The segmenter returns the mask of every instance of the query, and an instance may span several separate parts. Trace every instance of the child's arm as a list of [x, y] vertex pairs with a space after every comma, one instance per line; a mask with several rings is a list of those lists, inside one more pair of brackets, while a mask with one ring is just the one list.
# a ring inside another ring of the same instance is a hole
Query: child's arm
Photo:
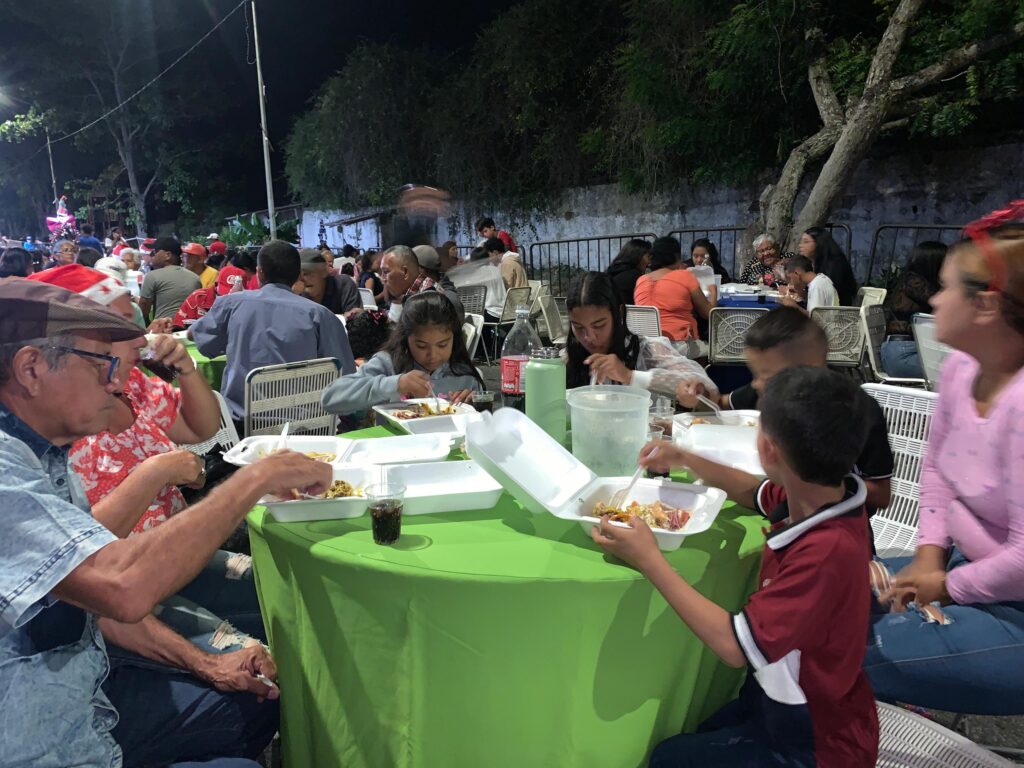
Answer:
[[[683, 467], [689, 469], [707, 484], [724, 490], [729, 498], [744, 507], [755, 510], [755, 496], [762, 479], [737, 469], [730, 468], [663, 441], [650, 442], [642, 449], [639, 464], [658, 472], [667, 472], [674, 468]], [[651, 453], [656, 446], [658, 451], [653, 457]]]
[[[429, 391], [429, 380], [423, 372], [414, 371], [403, 375], [394, 373], [389, 359], [377, 354], [365, 363], [356, 373], [343, 376], [337, 379], [326, 388], [322, 396], [322, 404], [331, 413], [350, 414], [380, 403], [397, 401], [403, 392], [407, 390], [418, 396], [426, 396]], [[404, 377], [418, 377], [416, 383], [422, 383], [422, 387], [411, 387], [409, 381], [402, 382]], [[419, 382], [420, 377], [425, 383]]]
[[592, 537], [599, 546], [641, 571], [664, 597], [668, 603], [695, 635], [729, 666], [739, 668], [745, 666], [747, 661], [733, 631], [732, 618], [728, 612], [699, 593], [671, 568], [658, 549], [656, 541], [649, 527], [640, 518], [632, 517], [629, 529], [613, 525], [606, 519], [592, 529]]

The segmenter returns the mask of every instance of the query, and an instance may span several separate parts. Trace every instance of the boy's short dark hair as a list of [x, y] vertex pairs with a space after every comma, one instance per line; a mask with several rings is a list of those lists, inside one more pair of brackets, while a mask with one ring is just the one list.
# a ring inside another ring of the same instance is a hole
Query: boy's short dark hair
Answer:
[[272, 240], [261, 247], [257, 255], [257, 264], [263, 271], [264, 279], [267, 284], [279, 284], [291, 287], [298, 279], [301, 271], [300, 262], [300, 256], [297, 249], [289, 243], [281, 240]]
[[805, 482], [837, 487], [852, 470], [863, 449], [867, 436], [867, 430], [864, 395], [852, 380], [826, 368], [799, 366], [781, 371], [769, 380], [760, 398], [761, 429], [780, 449], [789, 467]]
[[80, 228], [81, 233], [84, 235], [89, 236], [93, 235], [94, 231], [94, 227], [90, 224], [83, 224]]
[[488, 217], [484, 217], [479, 219], [476, 223], [476, 232], [480, 233], [484, 228], [496, 227], [495, 223], [493, 219]]
[[799, 255], [788, 258], [784, 265], [785, 272], [789, 272], [799, 270], [806, 272], [814, 272], [814, 266], [810, 259], [805, 256]]
[[507, 250], [505, 243], [499, 237], [492, 237], [487, 239], [483, 245], [486, 252], [499, 251], [503, 253]]
[[785, 352], [792, 350], [809, 350], [819, 354], [823, 357], [827, 355], [828, 340], [823, 328], [800, 309], [795, 307], [783, 306], [772, 310], [758, 318], [748, 329], [744, 342], [746, 347], [759, 351], [764, 351], [780, 348]]

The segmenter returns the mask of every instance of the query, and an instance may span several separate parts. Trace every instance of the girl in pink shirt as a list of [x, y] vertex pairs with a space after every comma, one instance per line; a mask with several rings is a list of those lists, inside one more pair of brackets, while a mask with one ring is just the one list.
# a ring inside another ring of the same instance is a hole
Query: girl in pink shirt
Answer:
[[[941, 291], [932, 298], [937, 338], [955, 348], [945, 362], [921, 477], [918, 542], [914, 558], [886, 563], [893, 569], [904, 566], [894, 579], [894, 589], [879, 598], [893, 610], [878, 617], [864, 663], [877, 698], [966, 713], [997, 715], [1024, 714], [1024, 239], [992, 239], [1012, 235], [1013, 231], [973, 232], [974, 241], [952, 247], [940, 273]], [[938, 602], [946, 623], [931, 621], [919, 607]]]

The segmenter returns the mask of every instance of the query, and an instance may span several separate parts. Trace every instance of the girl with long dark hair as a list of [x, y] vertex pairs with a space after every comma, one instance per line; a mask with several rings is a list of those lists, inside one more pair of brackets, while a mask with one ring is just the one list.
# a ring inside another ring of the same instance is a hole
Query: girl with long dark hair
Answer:
[[710, 266], [715, 274], [721, 276], [721, 284], [732, 283], [732, 278], [721, 263], [718, 249], [713, 242], [706, 238], [699, 238], [692, 243], [691, 247], [690, 258], [687, 264], [688, 267], [697, 266]]
[[848, 258], [826, 229], [821, 227], [811, 227], [802, 234], [798, 247], [799, 254], [811, 259], [815, 273], [827, 275], [835, 286], [841, 306], [852, 306], [858, 287]]
[[625, 302], [630, 304], [634, 303], [634, 290], [637, 280], [645, 273], [650, 261], [651, 249], [651, 244], [644, 239], [632, 239], [623, 245], [619, 253], [608, 267], [607, 272], [611, 277], [621, 297]]

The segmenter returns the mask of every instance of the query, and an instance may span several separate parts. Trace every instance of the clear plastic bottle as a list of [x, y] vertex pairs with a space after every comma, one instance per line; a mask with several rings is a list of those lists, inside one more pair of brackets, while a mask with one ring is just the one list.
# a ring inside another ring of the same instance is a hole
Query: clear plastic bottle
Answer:
[[525, 413], [525, 399], [526, 382], [525, 369], [534, 350], [540, 349], [542, 345], [540, 338], [529, 322], [529, 310], [524, 306], [516, 306], [516, 321], [507, 336], [502, 347], [500, 364], [501, 376], [501, 388], [504, 406], [513, 407]]

